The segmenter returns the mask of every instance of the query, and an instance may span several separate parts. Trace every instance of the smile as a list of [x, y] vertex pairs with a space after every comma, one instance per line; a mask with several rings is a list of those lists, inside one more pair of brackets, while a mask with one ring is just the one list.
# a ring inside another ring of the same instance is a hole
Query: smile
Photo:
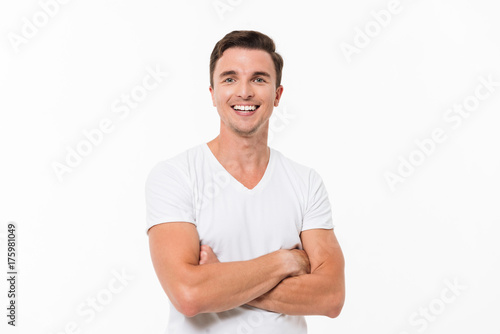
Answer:
[[250, 112], [254, 111], [259, 108], [259, 105], [233, 105], [232, 108], [237, 111]]

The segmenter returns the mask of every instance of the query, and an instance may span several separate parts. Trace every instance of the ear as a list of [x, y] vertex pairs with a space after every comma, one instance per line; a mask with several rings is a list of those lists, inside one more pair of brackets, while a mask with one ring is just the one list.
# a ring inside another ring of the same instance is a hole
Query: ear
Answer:
[[278, 107], [279, 103], [280, 100], [283, 92], [283, 86], [281, 85], [276, 89], [276, 93], [274, 103], [274, 107]]
[[214, 90], [211, 85], [210, 87], [209, 85], [209, 90], [211, 94], [212, 102], [214, 107], [216, 107], [216, 103], [214, 95]]

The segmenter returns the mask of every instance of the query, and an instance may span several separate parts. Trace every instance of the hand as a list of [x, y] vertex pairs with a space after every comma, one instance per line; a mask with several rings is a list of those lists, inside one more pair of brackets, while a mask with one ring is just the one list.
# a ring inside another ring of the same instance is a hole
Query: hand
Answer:
[[309, 274], [311, 271], [309, 259], [307, 253], [303, 250], [297, 249], [293, 249], [288, 252], [292, 255], [292, 274], [289, 276], [296, 276], [305, 274]]
[[200, 246], [199, 265], [213, 263], [218, 263], [220, 262], [210, 246], [206, 245], [202, 245]]

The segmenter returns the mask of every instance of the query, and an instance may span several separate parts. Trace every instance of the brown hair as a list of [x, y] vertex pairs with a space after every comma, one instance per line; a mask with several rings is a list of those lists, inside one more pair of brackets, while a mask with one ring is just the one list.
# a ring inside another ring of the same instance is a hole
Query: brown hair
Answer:
[[284, 63], [283, 59], [275, 50], [275, 45], [273, 40], [268, 36], [257, 31], [243, 30], [241, 31], [233, 31], [227, 34], [219, 41], [218, 41], [213, 50], [210, 59], [210, 84], [212, 88], [214, 87], [213, 80], [213, 76], [216, 64], [219, 58], [223, 55], [224, 51], [230, 48], [235, 47], [250, 49], [254, 49], [266, 51], [271, 57], [274, 63], [276, 74], [276, 87], [278, 87], [281, 83], [282, 68]]

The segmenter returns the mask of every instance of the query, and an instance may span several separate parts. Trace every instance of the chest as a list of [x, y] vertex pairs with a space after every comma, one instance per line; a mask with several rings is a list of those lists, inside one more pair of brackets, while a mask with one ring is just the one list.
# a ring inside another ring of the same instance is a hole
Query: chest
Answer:
[[251, 191], [246, 191], [240, 187], [235, 187], [229, 179], [227, 183], [222, 182], [199, 198], [197, 216], [198, 231], [201, 243], [210, 245], [220, 260], [224, 262], [228, 261], [247, 260], [284, 248], [288, 249], [301, 246], [300, 237], [304, 207], [302, 197], [291, 187], [277, 179], [267, 184], [265, 188], [255, 192]]

